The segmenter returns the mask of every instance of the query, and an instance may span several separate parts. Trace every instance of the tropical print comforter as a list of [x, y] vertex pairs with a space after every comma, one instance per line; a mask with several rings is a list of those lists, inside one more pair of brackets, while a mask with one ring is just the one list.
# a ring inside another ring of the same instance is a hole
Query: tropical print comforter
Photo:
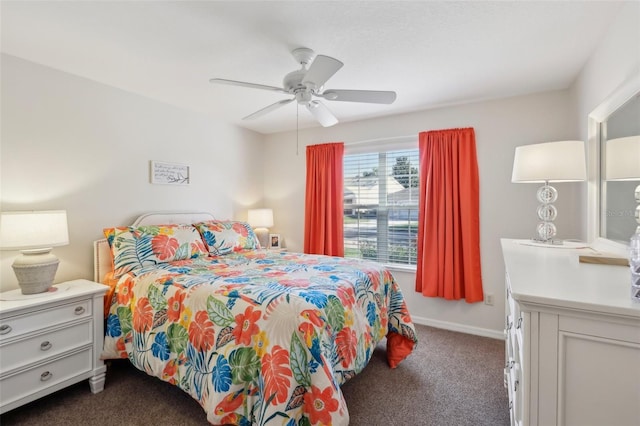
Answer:
[[368, 362], [377, 343], [386, 336], [389, 359], [392, 365], [407, 356], [417, 341], [414, 328], [401, 292], [389, 271], [377, 263], [333, 257], [258, 251], [247, 251], [218, 257], [201, 257], [147, 267], [121, 277], [117, 284], [107, 320], [103, 358], [128, 358], [137, 368], [178, 386], [198, 401], [206, 411], [208, 422], [217, 425], [347, 425], [350, 418], [339, 386], [362, 370]]

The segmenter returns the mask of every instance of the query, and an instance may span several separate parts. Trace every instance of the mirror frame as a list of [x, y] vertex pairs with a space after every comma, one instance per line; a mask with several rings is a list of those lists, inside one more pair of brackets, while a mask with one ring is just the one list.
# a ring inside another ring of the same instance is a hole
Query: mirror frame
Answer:
[[587, 218], [588, 232], [588, 241], [593, 242], [597, 240], [611, 246], [619, 246], [618, 248], [625, 249], [626, 245], [604, 238], [600, 234], [602, 216], [601, 195], [601, 175], [602, 171], [600, 141], [602, 136], [601, 131], [601, 123], [605, 122], [611, 114], [640, 92], [640, 73], [622, 84], [588, 115], [588, 140], [587, 145], [588, 165], [588, 214]]

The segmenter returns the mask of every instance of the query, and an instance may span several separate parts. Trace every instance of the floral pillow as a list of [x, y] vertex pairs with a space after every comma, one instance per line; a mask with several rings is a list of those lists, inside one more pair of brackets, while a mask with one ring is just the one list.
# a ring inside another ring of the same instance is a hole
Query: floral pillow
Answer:
[[260, 244], [253, 230], [249, 224], [245, 222], [233, 221], [208, 221], [199, 223], [194, 225], [200, 233], [208, 248], [209, 253], [213, 255], [223, 255], [238, 251], [249, 249], [260, 249]]
[[208, 255], [207, 250], [198, 231], [192, 225], [153, 225], [149, 226], [105, 228], [104, 233], [111, 248], [114, 266], [114, 276], [118, 278], [128, 272], [137, 270], [145, 266], [193, 258], [203, 255]]

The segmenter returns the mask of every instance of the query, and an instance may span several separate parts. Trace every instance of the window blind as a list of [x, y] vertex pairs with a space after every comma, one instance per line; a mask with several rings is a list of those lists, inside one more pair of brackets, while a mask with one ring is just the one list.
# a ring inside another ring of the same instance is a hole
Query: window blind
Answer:
[[383, 263], [411, 265], [416, 265], [416, 246], [418, 215], [419, 159], [418, 148], [353, 154], [344, 156], [344, 233], [345, 257], [352, 257], [376, 260]]

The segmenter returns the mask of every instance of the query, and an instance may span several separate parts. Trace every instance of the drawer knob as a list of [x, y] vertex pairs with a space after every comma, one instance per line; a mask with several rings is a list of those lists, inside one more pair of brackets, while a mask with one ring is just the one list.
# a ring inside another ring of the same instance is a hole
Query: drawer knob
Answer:
[[85, 308], [81, 306], [79, 306], [75, 308], [74, 312], [76, 315], [80, 315], [84, 313], [85, 312]]
[[40, 348], [42, 351], [46, 351], [52, 348], [52, 344], [48, 341], [45, 341], [41, 343]]
[[5, 324], [1, 326], [0, 327], [0, 335], [4, 335], [9, 333], [12, 331], [12, 327], [9, 325]]
[[40, 379], [42, 381], [46, 381], [52, 378], [53, 376], [53, 374], [51, 372], [47, 371], [43, 373], [42, 372]]

